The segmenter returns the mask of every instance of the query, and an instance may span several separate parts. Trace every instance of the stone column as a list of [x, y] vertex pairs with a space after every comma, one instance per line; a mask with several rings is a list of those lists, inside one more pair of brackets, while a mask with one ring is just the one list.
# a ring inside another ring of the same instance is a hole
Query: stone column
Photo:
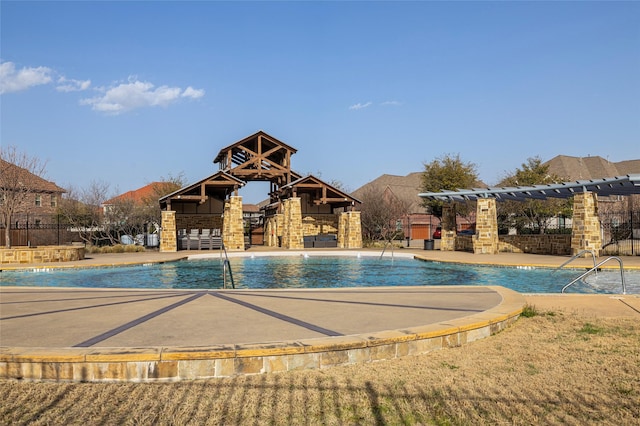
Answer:
[[301, 199], [298, 197], [293, 197], [283, 201], [283, 207], [284, 220], [282, 238], [282, 247], [289, 249], [304, 249], [301, 204]]
[[161, 226], [160, 245], [159, 252], [177, 252], [177, 237], [176, 228], [175, 211], [161, 211]]
[[230, 196], [229, 200], [225, 202], [224, 208], [223, 227], [223, 242], [227, 250], [234, 251], [244, 250], [244, 225], [242, 211], [242, 196]]
[[571, 251], [573, 256], [583, 250], [594, 250], [596, 256], [599, 256], [602, 244], [600, 221], [597, 212], [597, 194], [590, 192], [583, 192], [574, 195], [573, 208], [573, 218], [571, 244]]
[[349, 212], [344, 212], [340, 214], [338, 230], [338, 247], [347, 249], [362, 248], [361, 212], [357, 211], [351, 211]]
[[456, 227], [456, 219], [455, 206], [454, 202], [445, 202], [443, 205], [441, 228], [441, 240], [440, 251], [455, 251]]
[[494, 254], [498, 252], [498, 236], [497, 217], [496, 200], [492, 198], [481, 198], [477, 200], [476, 217], [476, 228], [474, 236], [472, 237], [474, 253], [490, 254]]

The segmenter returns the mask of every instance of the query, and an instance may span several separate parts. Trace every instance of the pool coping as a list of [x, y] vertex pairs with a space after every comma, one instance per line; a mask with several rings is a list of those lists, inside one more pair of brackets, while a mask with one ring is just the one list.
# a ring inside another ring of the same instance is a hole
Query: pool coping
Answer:
[[263, 344], [236, 344], [205, 346], [169, 346], [106, 348], [0, 347], [0, 378], [30, 381], [85, 382], [171, 382], [184, 380], [207, 379], [311, 369], [320, 369], [343, 365], [365, 363], [421, 354], [440, 349], [460, 346], [502, 331], [518, 319], [526, 303], [524, 296], [515, 291], [498, 286], [483, 286], [501, 295], [501, 303], [483, 312], [446, 321], [401, 329], [343, 336], [304, 339]]

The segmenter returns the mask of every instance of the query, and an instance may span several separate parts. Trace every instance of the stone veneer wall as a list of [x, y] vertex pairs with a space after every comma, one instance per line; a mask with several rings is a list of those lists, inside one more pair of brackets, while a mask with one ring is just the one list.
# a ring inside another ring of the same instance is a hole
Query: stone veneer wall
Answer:
[[221, 214], [211, 214], [207, 215], [197, 214], [176, 214], [176, 230], [185, 229], [185, 230], [196, 229], [223, 229], [223, 219]]
[[346, 249], [362, 248], [361, 215], [359, 211], [350, 211], [348, 212], [344, 212], [340, 214], [338, 228], [338, 247]]
[[303, 236], [313, 236], [321, 234], [336, 234], [338, 231], [339, 216], [334, 214], [330, 215], [324, 214], [319, 215], [309, 214], [305, 214], [302, 220]]
[[571, 236], [560, 234], [546, 234], [542, 235], [501, 235], [499, 238], [498, 252], [523, 253], [535, 254], [556, 255], [567, 255], [571, 253]]
[[597, 209], [598, 203], [596, 193], [586, 192], [582, 193], [578, 193], [574, 195], [573, 207], [571, 249], [571, 254], [574, 255], [578, 253], [582, 250], [591, 250], [595, 251], [596, 257], [600, 255], [602, 244], [600, 225]]
[[39, 247], [13, 247], [9, 249], [4, 248], [0, 248], [0, 264], [19, 263], [44, 263], [63, 262], [80, 260], [84, 259], [85, 251], [84, 246], [41, 246]]
[[293, 197], [283, 201], [283, 217], [284, 221], [283, 225], [282, 244], [282, 248], [293, 249], [300, 249], [304, 248], [303, 232], [301, 206], [301, 199], [298, 197]]
[[476, 226], [475, 233], [471, 239], [473, 244], [473, 252], [479, 254], [494, 254], [498, 252], [498, 236], [497, 217], [496, 200], [492, 198], [482, 198], [477, 200], [476, 207]]
[[443, 208], [441, 224], [441, 238], [440, 251], [456, 251], [456, 224], [455, 203], [444, 203]]
[[177, 250], [176, 219], [176, 211], [162, 211], [161, 216], [160, 248], [159, 249], [160, 252], [176, 252]]
[[228, 201], [225, 202], [224, 209], [223, 227], [222, 231], [223, 243], [228, 251], [235, 251], [244, 250], [244, 226], [242, 206], [242, 196], [230, 196]]

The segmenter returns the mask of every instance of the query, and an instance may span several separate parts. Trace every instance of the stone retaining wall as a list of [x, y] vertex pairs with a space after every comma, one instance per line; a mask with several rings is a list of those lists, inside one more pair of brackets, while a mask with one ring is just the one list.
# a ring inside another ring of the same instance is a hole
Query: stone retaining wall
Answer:
[[140, 382], [173, 381], [228, 377], [309, 369], [320, 369], [343, 365], [365, 363], [427, 353], [435, 350], [459, 346], [494, 334], [504, 329], [517, 320], [522, 310], [523, 303], [515, 300], [476, 316], [470, 321], [466, 317], [445, 323], [363, 335], [312, 339], [297, 342], [247, 345], [222, 345], [211, 347], [151, 348], [63, 348], [57, 349], [35, 348], [4, 348], [0, 353], [0, 378], [31, 381], [82, 382]]
[[0, 264], [18, 263], [22, 264], [29, 263], [42, 263], [63, 262], [80, 260], [84, 259], [85, 251], [84, 246], [41, 246], [39, 247], [14, 247], [9, 249], [3, 248], [0, 249]]
[[542, 235], [503, 235], [499, 236], [499, 240], [498, 249], [500, 252], [539, 254], [552, 255], [567, 255], [571, 254], [571, 235], [558, 234]]
[[[567, 255], [571, 254], [571, 235], [560, 234], [542, 235], [500, 235], [498, 242], [498, 252], [538, 254], [549, 255]], [[455, 237], [455, 250], [458, 251], [474, 252], [474, 241], [477, 236], [459, 235]]]

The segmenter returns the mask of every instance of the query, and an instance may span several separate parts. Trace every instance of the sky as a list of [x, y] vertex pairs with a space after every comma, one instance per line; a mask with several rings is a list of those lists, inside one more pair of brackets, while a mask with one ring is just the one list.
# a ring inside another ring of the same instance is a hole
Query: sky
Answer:
[[[599, 155], [613, 162], [640, 158], [640, 2], [295, 2], [142, 1], [136, 2], [19, 2], [3, 0], [0, 4], [0, 146], [10, 146], [46, 162], [46, 178], [65, 188], [86, 188], [93, 182], [108, 183], [113, 196], [164, 178], [180, 175], [190, 184], [218, 171], [213, 161], [220, 150], [260, 130], [299, 150], [292, 158], [292, 168], [303, 175], [311, 173], [326, 181], [338, 181], [352, 191], [383, 174], [403, 175], [423, 170], [425, 164], [450, 153], [476, 165], [480, 179], [491, 186], [536, 155], [545, 161], [559, 155], [580, 156]], [[266, 199], [266, 187], [251, 183], [241, 191], [245, 203]]]

